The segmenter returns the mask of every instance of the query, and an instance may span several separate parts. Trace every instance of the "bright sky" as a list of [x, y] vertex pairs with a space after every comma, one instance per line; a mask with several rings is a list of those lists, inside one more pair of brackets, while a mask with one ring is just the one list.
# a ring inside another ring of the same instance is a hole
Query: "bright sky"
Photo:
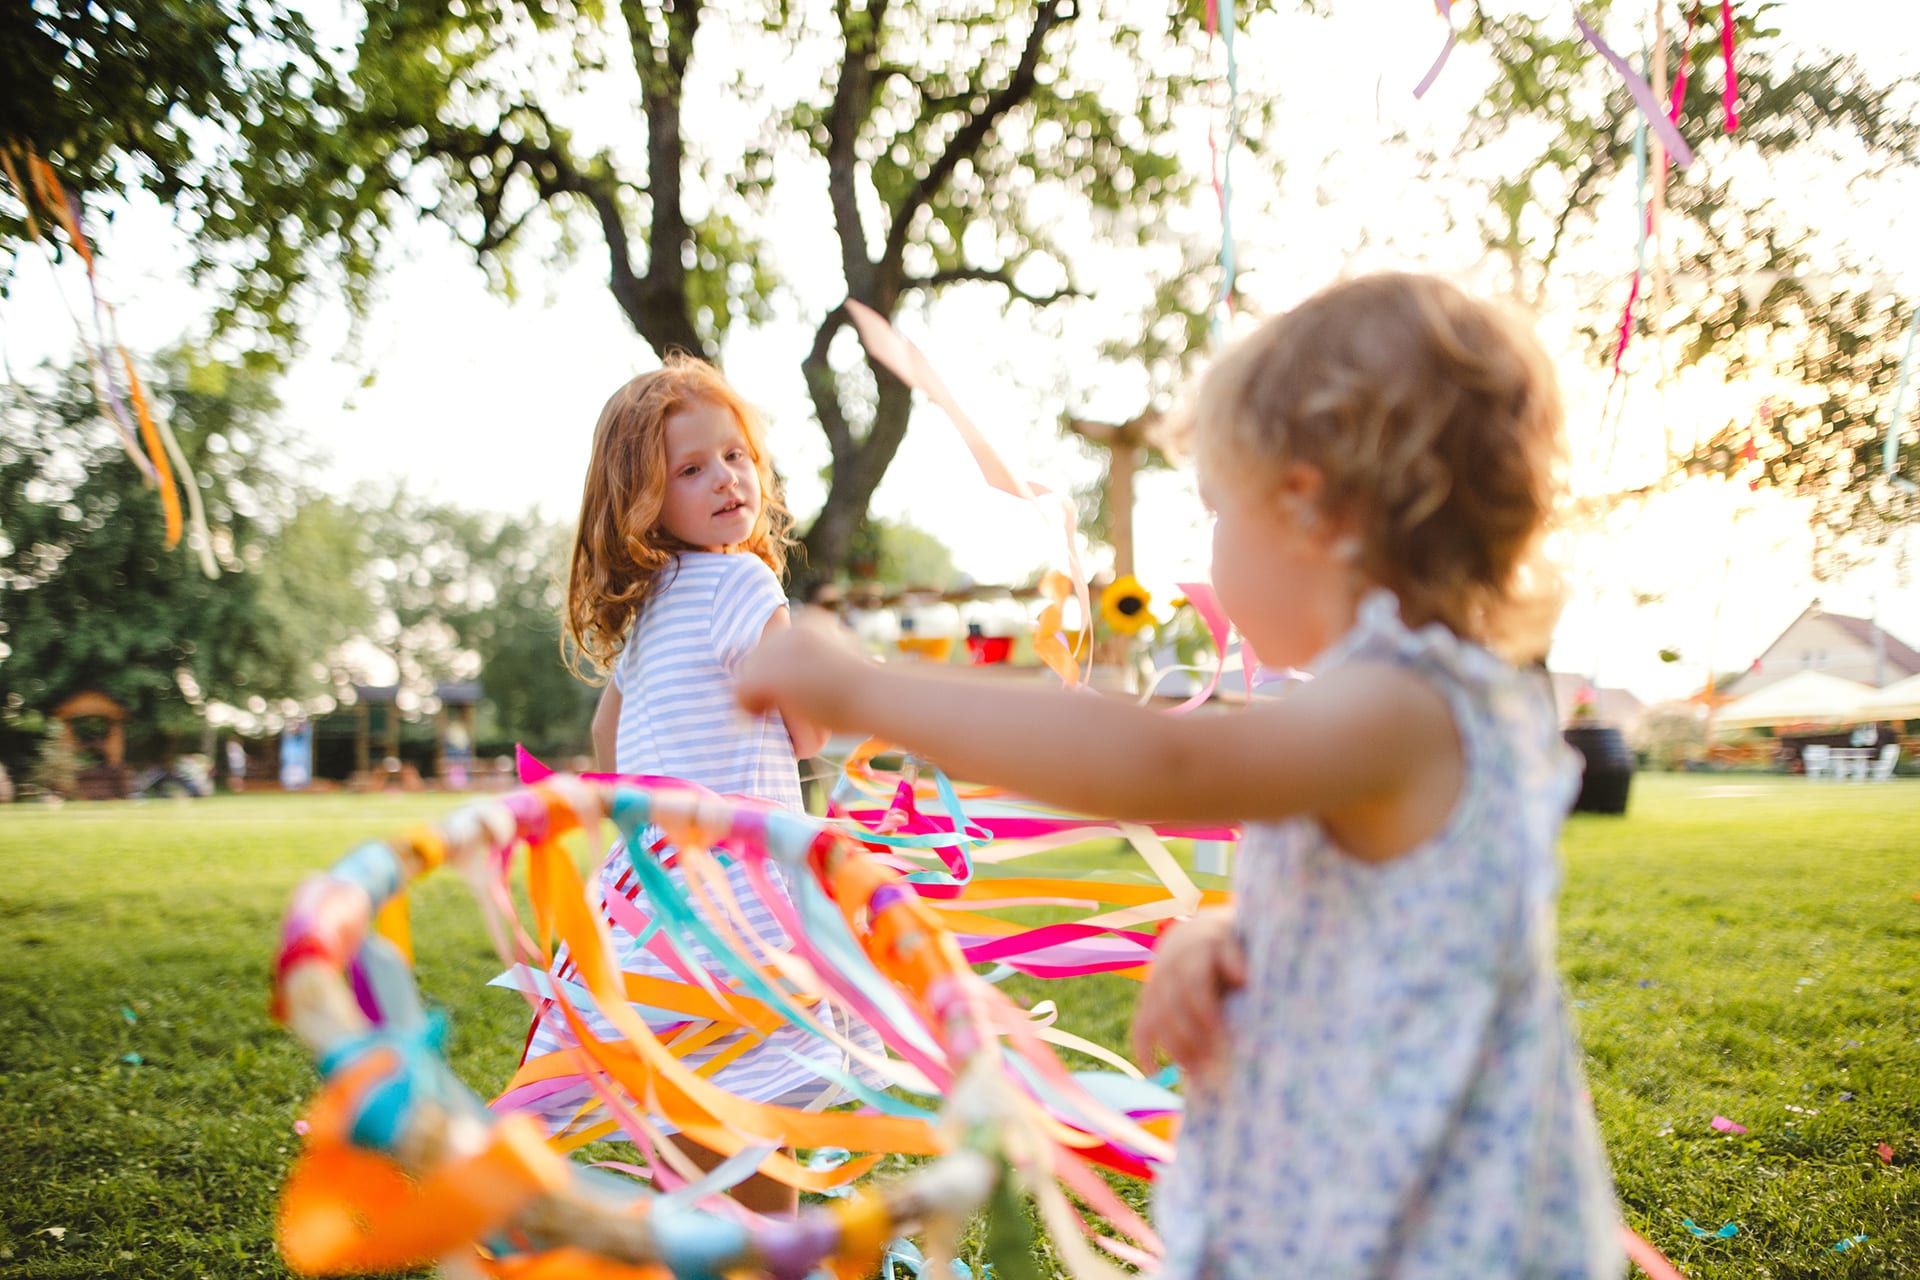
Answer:
[[[402, 232], [391, 247], [393, 268], [352, 352], [341, 310], [325, 308], [283, 390], [290, 424], [331, 457], [320, 481], [336, 491], [399, 477], [417, 491], [470, 506], [572, 517], [596, 412], [615, 386], [656, 362], [611, 301], [593, 245], [565, 272], [522, 264], [518, 302], [490, 295], [467, 255], [432, 226]], [[1463, 192], [1458, 179], [1423, 171], [1414, 146], [1386, 145], [1397, 133], [1443, 152], [1483, 81], [1477, 51], [1463, 46], [1424, 101], [1410, 95], [1445, 35], [1429, 4], [1405, 0], [1406, 19], [1384, 26], [1381, 4], [1343, 0], [1330, 18], [1285, 17], [1242, 39], [1243, 80], [1281, 91], [1271, 143], [1289, 162], [1276, 190], [1240, 163], [1234, 216], [1248, 299], [1263, 314], [1280, 310], [1336, 275], [1391, 266], [1440, 271], [1492, 290], [1502, 283], [1468, 228], [1447, 230], [1444, 206]], [[1574, 555], [1578, 596], [1563, 622], [1553, 664], [1660, 698], [1698, 688], [1709, 663], [1721, 671], [1746, 664], [1817, 594], [1833, 611], [1881, 616], [1897, 635], [1920, 644], [1920, 593], [1885, 566], [1822, 585], [1811, 579], [1804, 515], [1778, 496], [1711, 482], [1679, 488]], [[1119, 419], [1139, 410], [1138, 394], [1090, 359], [1139, 299], [1140, 277], [1090, 253], [1081, 264], [1096, 296], [1066, 314], [1002, 316], [987, 291], [963, 292], [899, 318], [1017, 470], [1058, 487], [1088, 481], [1097, 467], [1053, 428], [1063, 409]], [[826, 442], [812, 423], [798, 369], [817, 317], [843, 296], [824, 190], [796, 181], [783, 198], [772, 264], [790, 282], [773, 324], [732, 338], [724, 355], [729, 375], [773, 420], [775, 453], [803, 517], [822, 501]], [[1015, 580], [1058, 558], [1037, 515], [978, 484], [964, 449], [936, 410], [921, 410], [873, 505], [878, 515], [909, 520], [947, 542], [962, 570], [983, 581]], [[178, 340], [180, 318], [212, 309], [184, 283], [185, 251], [163, 210], [136, 203], [100, 235], [125, 340], [138, 352]], [[1861, 0], [1845, 5], [1785, 3], [1772, 16], [1793, 39], [1858, 55], [1871, 73], [1888, 79], [1920, 65], [1920, 7], [1907, 0]], [[1150, 473], [1140, 480], [1135, 525], [1141, 576], [1156, 593], [1206, 571], [1206, 524], [1187, 475]], [[1894, 225], [1920, 194], [1912, 174], [1897, 175], [1867, 203], [1830, 197], [1834, 229], [1883, 263], [1894, 288], [1920, 294], [1920, 243]], [[29, 255], [0, 311], [0, 341], [14, 370], [71, 355], [73, 330], [48, 267]], [[1615, 477], [1658, 454], [1661, 419], [1718, 425], [1752, 409], [1725, 388], [1684, 384], [1656, 394], [1651, 369], [1637, 373]], [[1541, 331], [1562, 357], [1575, 453], [1596, 465], [1601, 385], [1565, 335], [1572, 317], [1547, 316]], [[1615, 308], [1632, 266], [1631, 190], [1617, 214], [1618, 245], [1596, 247], [1590, 287]], [[1608, 36], [1629, 49], [1645, 3], [1628, 0]], [[1205, 123], [1196, 115], [1185, 157], [1199, 170], [1207, 163]], [[1210, 198], [1188, 213], [1189, 231], [1210, 236], [1216, 217]], [[68, 274], [58, 284], [77, 306], [85, 283]], [[1797, 187], [1799, 174], [1746, 176]], [[1656, 654], [1669, 646], [1684, 659], [1666, 666]]]

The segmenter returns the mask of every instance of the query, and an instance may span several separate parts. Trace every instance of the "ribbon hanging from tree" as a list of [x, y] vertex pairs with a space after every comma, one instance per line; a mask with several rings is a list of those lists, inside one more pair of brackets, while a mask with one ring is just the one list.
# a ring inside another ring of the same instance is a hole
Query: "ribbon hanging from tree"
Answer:
[[1458, 34], [1452, 24], [1452, 0], [1435, 0], [1435, 8], [1439, 15], [1448, 25], [1448, 34], [1442, 48], [1428, 71], [1419, 82], [1413, 92], [1415, 99], [1422, 98], [1438, 78], [1457, 42]]
[[1920, 339], [1920, 303], [1916, 303], [1908, 326], [1894, 394], [1887, 414], [1886, 431], [1883, 447], [1884, 474], [1889, 481], [1896, 480], [1900, 436], [1905, 396], [1912, 370], [1916, 346], [1916, 339]]
[[146, 483], [156, 488], [162, 503], [166, 548], [171, 551], [181, 540], [183, 522], [179, 491], [184, 488], [193, 535], [191, 545], [207, 578], [219, 576], [195, 476], [165, 418], [154, 413], [131, 357], [118, 338], [116, 311], [102, 296], [94, 251], [82, 225], [80, 200], [65, 189], [51, 165], [29, 147], [17, 143], [0, 147], [0, 164], [23, 204], [28, 235], [43, 245], [52, 266], [55, 242], [50, 230], [43, 230], [33, 212], [37, 204], [58, 224], [84, 265], [94, 311], [94, 335], [89, 335], [78, 314], [68, 306], [92, 375], [96, 403], [102, 416], [114, 426], [124, 450], [141, 472]]

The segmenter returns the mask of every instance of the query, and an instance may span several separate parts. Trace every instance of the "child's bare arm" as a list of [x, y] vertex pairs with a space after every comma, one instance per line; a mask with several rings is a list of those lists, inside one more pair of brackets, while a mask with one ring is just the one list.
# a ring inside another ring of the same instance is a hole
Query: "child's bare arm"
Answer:
[[[1013, 787], [1040, 799], [1084, 812], [1144, 820], [1240, 821], [1393, 809], [1410, 785], [1427, 785], [1448, 809], [1457, 786], [1458, 742], [1445, 701], [1425, 681], [1397, 667], [1350, 664], [1280, 700], [1233, 713], [1174, 717], [1092, 694], [1023, 687], [992, 678], [965, 678], [903, 666], [875, 667], [834, 636], [807, 624], [773, 635], [742, 665], [737, 689], [744, 706], [756, 711], [772, 705], [830, 727], [871, 733], [928, 756], [956, 777]], [[1451, 760], [1456, 770], [1433, 786], [1435, 763]]]
[[[805, 759], [818, 755], [829, 740], [830, 733], [827, 728], [808, 719], [798, 709], [790, 709], [783, 699], [775, 698], [772, 703], [780, 710], [797, 759]], [[791, 627], [790, 611], [783, 606], [771, 614], [762, 633], [762, 642]]]
[[598, 769], [607, 772], [617, 771], [616, 746], [622, 696], [619, 690], [610, 682], [605, 687], [597, 705], [593, 719], [591, 733]]

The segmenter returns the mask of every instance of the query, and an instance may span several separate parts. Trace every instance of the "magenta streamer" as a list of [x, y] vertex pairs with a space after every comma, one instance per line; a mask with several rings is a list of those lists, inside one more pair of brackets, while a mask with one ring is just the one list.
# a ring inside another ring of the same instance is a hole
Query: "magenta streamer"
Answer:
[[1737, 106], [1738, 91], [1734, 60], [1735, 32], [1731, 4], [1731, 0], [1722, 0], [1721, 13], [1721, 41], [1724, 69], [1724, 77], [1722, 97], [1725, 131], [1731, 135], [1737, 130], [1739, 121]]

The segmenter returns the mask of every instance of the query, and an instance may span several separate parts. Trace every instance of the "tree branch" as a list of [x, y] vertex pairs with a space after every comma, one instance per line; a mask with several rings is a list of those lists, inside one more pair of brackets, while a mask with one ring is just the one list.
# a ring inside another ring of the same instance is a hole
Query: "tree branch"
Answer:
[[[681, 127], [681, 103], [685, 74], [702, 13], [701, 0], [668, 0], [656, 8], [638, 0], [622, 0], [620, 8], [628, 27], [630, 51], [641, 88], [647, 123], [647, 186], [651, 202], [646, 275], [632, 291], [632, 305], [616, 285], [615, 292], [630, 319], [659, 355], [676, 346], [698, 355], [704, 348], [689, 318], [683, 253], [692, 238], [682, 205], [685, 147]], [[610, 225], [609, 209], [596, 200], [604, 229]]]
[[[626, 185], [604, 165], [582, 166], [541, 110], [522, 106], [518, 114], [540, 121], [544, 142], [522, 136], [509, 141], [498, 127], [490, 132], [443, 132], [428, 145], [433, 153], [464, 163], [481, 157], [496, 161], [494, 186], [480, 190], [477, 198], [485, 223], [481, 238], [471, 246], [480, 254], [496, 250], [509, 241], [526, 217], [502, 226], [500, 219], [506, 186], [516, 171], [525, 173], [543, 204], [564, 193], [581, 197], [594, 209], [608, 250], [610, 291], [636, 331], [659, 354], [677, 348], [699, 354], [703, 345], [686, 312], [679, 240], [668, 251], [675, 267], [667, 279], [650, 267], [645, 276], [636, 273], [620, 195]], [[659, 205], [654, 199], [656, 232]], [[506, 163], [497, 163], [504, 151]], [[656, 261], [660, 250], [651, 250]]]
[[1034, 294], [1021, 289], [1014, 282], [1011, 271], [1005, 268], [960, 267], [937, 271], [930, 276], [908, 278], [902, 281], [901, 293], [919, 289], [934, 290], [953, 283], [970, 282], [990, 282], [1002, 285], [1013, 295], [1036, 306], [1045, 306], [1071, 298], [1080, 298], [1088, 296], [1070, 285], [1048, 294]]
[[850, 428], [839, 400], [837, 381], [828, 359], [831, 343], [841, 328], [850, 322], [845, 307], [837, 307], [825, 316], [817, 330], [813, 345], [803, 363], [803, 372], [818, 420], [829, 441], [836, 475], [843, 464], [854, 456], [855, 450]]
[[1592, 157], [1576, 176], [1566, 205], [1555, 218], [1553, 233], [1541, 261], [1542, 275], [1550, 273], [1558, 255], [1563, 238], [1575, 213], [1584, 208], [1590, 207], [1591, 201], [1582, 199], [1589, 187], [1598, 177], [1603, 166], [1610, 157], [1610, 149], [1603, 149], [1599, 154]]
[[1076, 418], [1069, 416], [1063, 419], [1064, 429], [1108, 450], [1127, 447], [1158, 447], [1157, 437], [1161, 423], [1162, 414], [1150, 409], [1124, 423], [1116, 424]]
[[876, 78], [875, 63], [888, 0], [875, 0], [856, 15], [846, 0], [835, 0], [845, 46], [841, 72], [828, 117], [829, 197], [841, 250], [842, 265], [849, 296], [876, 305], [873, 287], [873, 265], [868, 255], [865, 230], [859, 207], [857, 187], [858, 159], [856, 142], [872, 100]]
[[961, 162], [974, 157], [999, 119], [1031, 96], [1036, 84], [1035, 72], [1046, 39], [1053, 29], [1077, 16], [1077, 0], [1041, 0], [1033, 25], [1014, 72], [1004, 86], [990, 97], [985, 106], [962, 125], [944, 150], [895, 211], [879, 266], [883, 290], [888, 282], [894, 282], [896, 293], [903, 278], [903, 255], [912, 224], [919, 211], [943, 188]]

